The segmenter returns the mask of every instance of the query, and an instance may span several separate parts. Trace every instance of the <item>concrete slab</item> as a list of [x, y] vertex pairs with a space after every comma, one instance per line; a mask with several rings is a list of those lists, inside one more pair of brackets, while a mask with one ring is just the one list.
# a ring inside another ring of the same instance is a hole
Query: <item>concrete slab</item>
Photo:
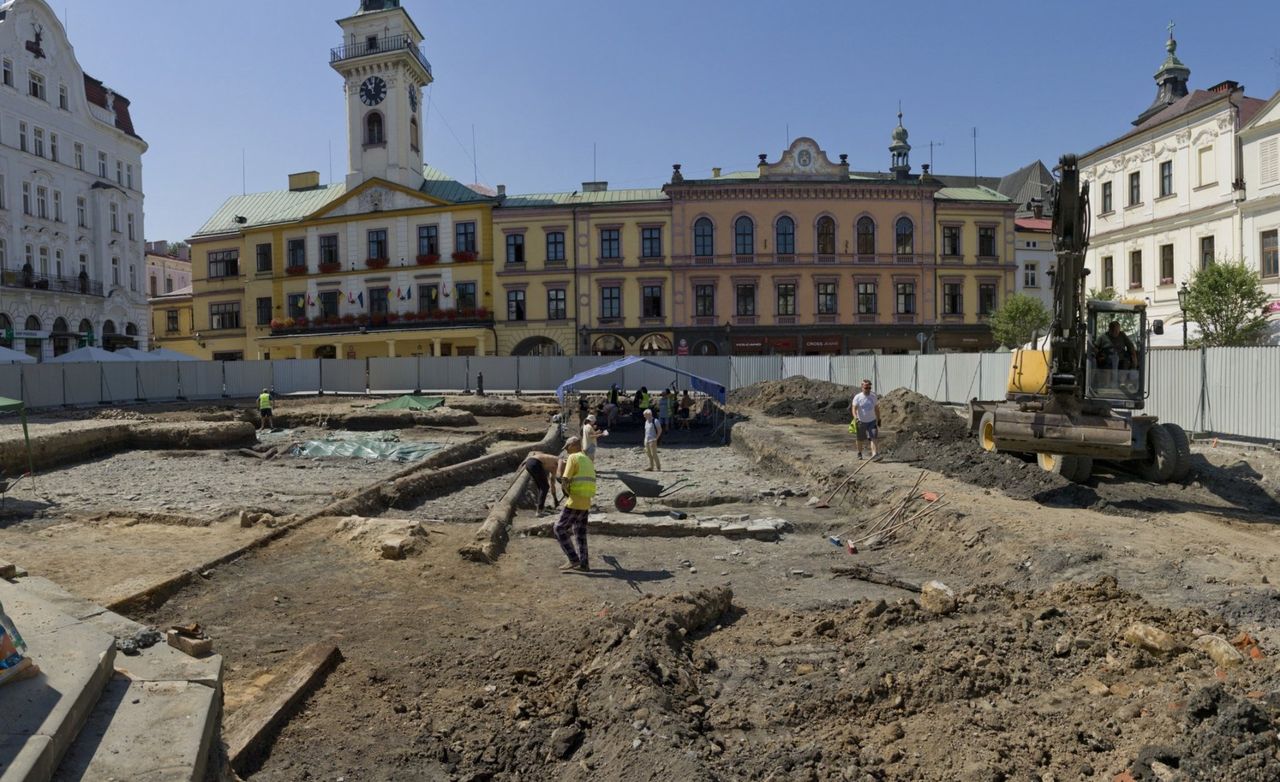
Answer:
[[117, 675], [108, 685], [101, 700], [65, 757], [54, 778], [58, 782], [72, 782], [106, 780], [129, 780], [133, 782], [197, 782], [204, 778], [208, 755], [216, 733], [220, 705], [217, 689], [186, 682], [137, 682]]
[[42, 670], [38, 676], [0, 687], [0, 712], [7, 717], [0, 726], [0, 782], [48, 780], [94, 707], [112, 674], [115, 655], [115, 642], [113, 636], [58, 611], [49, 602], [6, 581], [0, 580], [0, 600], [28, 643], [32, 657]]

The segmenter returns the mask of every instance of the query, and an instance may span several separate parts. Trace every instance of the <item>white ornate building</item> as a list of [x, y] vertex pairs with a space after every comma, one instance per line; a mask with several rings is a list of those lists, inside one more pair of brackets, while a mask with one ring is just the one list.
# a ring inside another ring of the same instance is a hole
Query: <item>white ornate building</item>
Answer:
[[141, 157], [148, 145], [134, 132], [127, 99], [82, 71], [56, 13], [42, 0], [10, 0], [0, 5], [0, 310], [0, 343], [44, 359], [84, 345], [146, 345], [148, 318], [143, 280], [144, 238]]
[[1171, 35], [1167, 44], [1167, 57], [1156, 75], [1157, 99], [1133, 121], [1131, 130], [1080, 157], [1081, 175], [1091, 186], [1092, 233], [1087, 258], [1091, 289], [1112, 288], [1124, 296], [1146, 299], [1151, 305], [1149, 313], [1173, 327], [1156, 344], [1176, 345], [1182, 342], [1177, 290], [1198, 269], [1216, 259], [1248, 259], [1241, 242], [1237, 201], [1243, 197], [1245, 177], [1239, 162], [1239, 133], [1265, 102], [1245, 96], [1242, 85], [1226, 80], [1206, 90], [1188, 91], [1189, 69], [1176, 57], [1176, 42]]
[[1245, 197], [1239, 204], [1241, 219], [1242, 255], [1247, 264], [1259, 270], [1264, 288], [1272, 298], [1271, 310], [1280, 312], [1280, 204], [1280, 92], [1277, 92], [1241, 131], [1242, 159], [1245, 181]]

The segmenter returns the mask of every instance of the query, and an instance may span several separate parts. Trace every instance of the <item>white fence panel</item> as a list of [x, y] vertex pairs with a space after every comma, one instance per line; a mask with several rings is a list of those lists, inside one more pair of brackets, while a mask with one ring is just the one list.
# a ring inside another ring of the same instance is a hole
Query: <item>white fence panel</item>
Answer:
[[139, 397], [138, 390], [137, 362], [104, 362], [100, 364], [101, 371], [102, 401], [115, 403], [136, 401]]
[[272, 380], [270, 386], [275, 394], [318, 393], [320, 389], [320, 359], [294, 359], [270, 361]]
[[373, 393], [407, 393], [419, 388], [418, 372], [420, 364], [417, 357], [400, 357], [396, 358], [369, 358], [369, 390]]
[[546, 392], [554, 392], [556, 388], [573, 374], [571, 358], [562, 356], [549, 357], [519, 357], [518, 369], [520, 388], [523, 393]]
[[169, 362], [146, 362], [138, 364], [138, 398], [148, 401], [170, 401], [178, 398], [180, 392], [178, 362]]
[[767, 381], [774, 381], [782, 379], [782, 358], [775, 356], [733, 356], [731, 360], [731, 388], [736, 389]]
[[483, 373], [483, 385], [486, 391], [513, 391], [517, 386], [518, 368], [518, 359], [514, 357], [477, 357], [469, 358], [473, 385], [479, 388], [479, 376]]
[[79, 406], [83, 404], [96, 404], [102, 401], [102, 372], [96, 363], [60, 363], [63, 370], [63, 404], [75, 404]]
[[[692, 374], [723, 385], [727, 391], [730, 386], [730, 361], [729, 357], [709, 356], [688, 356], [675, 358], [677, 367]], [[682, 379], [682, 385], [687, 385], [688, 379]]]
[[[64, 404], [62, 367], [67, 365], [59, 364], [27, 364], [22, 369], [22, 398], [27, 407], [32, 408], [58, 407]], [[94, 382], [94, 397], [98, 396], [98, 384]]]
[[943, 355], [946, 365], [944, 399], [938, 400], [956, 403], [967, 403], [973, 399], [980, 397], [979, 374], [981, 355], [972, 353], [950, 353]]
[[204, 361], [196, 362], [178, 362], [178, 372], [181, 394], [185, 399], [192, 400], [221, 398], [224, 392], [223, 383], [223, 362]]
[[0, 364], [0, 396], [12, 399], [22, 399], [22, 364]]
[[980, 401], [997, 401], [1005, 399], [1007, 394], [1009, 374], [1012, 360], [1012, 353], [981, 354], [980, 387], [977, 396]]
[[876, 373], [878, 378], [875, 382], [875, 388], [879, 394], [884, 395], [898, 388], [915, 389], [915, 356], [911, 355], [903, 356], [894, 355], [890, 356], [876, 355], [875, 360]]
[[467, 357], [420, 357], [420, 374], [422, 390], [430, 390], [455, 392], [464, 391], [468, 387]]
[[327, 393], [365, 394], [367, 388], [367, 365], [365, 359], [322, 359], [320, 366], [318, 387]]
[[1199, 425], [1198, 413], [1201, 395], [1202, 356], [1200, 350], [1158, 350], [1147, 353], [1147, 386], [1149, 394], [1145, 411], [1158, 417], [1163, 421], [1175, 423], [1190, 431], [1194, 431]]
[[[570, 359], [571, 373], [561, 380], [561, 382], [570, 376], [614, 362], [620, 357], [610, 356], [575, 356]], [[596, 392], [608, 390], [611, 384], [616, 383], [621, 386], [624, 382], [624, 373], [611, 373], [581, 381], [577, 386], [579, 391]]]
[[917, 386], [916, 390], [921, 394], [937, 401], [946, 401], [946, 355], [921, 355], [916, 357]]
[[782, 358], [781, 370], [783, 377], [802, 376], [814, 380], [829, 381], [831, 376], [831, 369], [830, 358], [826, 356], [788, 356]]
[[1257, 347], [1253, 348], [1215, 348], [1207, 350], [1205, 365], [1207, 378], [1205, 428], [1210, 431], [1252, 438], [1280, 439], [1280, 423], [1275, 405], [1267, 400], [1266, 392], [1280, 382], [1280, 352], [1276, 348]]
[[264, 388], [270, 388], [273, 379], [271, 361], [231, 361], [224, 363], [224, 382], [226, 395], [233, 398], [258, 396]]

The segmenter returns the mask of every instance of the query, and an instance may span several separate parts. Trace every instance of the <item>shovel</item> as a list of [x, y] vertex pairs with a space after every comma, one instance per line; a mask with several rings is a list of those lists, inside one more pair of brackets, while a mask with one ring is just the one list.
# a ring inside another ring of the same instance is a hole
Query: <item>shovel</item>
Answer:
[[824, 499], [813, 507], [823, 509], [830, 507], [830, 503], [837, 493], [847, 485], [870, 461], [865, 461], [852, 473], [848, 476]]

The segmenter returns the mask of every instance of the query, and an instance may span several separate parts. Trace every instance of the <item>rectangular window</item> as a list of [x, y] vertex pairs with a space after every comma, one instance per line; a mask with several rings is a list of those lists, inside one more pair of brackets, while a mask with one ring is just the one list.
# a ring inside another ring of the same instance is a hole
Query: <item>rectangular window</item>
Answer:
[[24, 122], [19, 122], [19, 146], [21, 151], [26, 152], [28, 151], [28, 133], [27, 124]]
[[295, 319], [305, 317], [306, 311], [306, 295], [302, 293], [292, 293], [287, 295], [287, 300], [288, 318]]
[[979, 285], [978, 292], [979, 297], [978, 306], [979, 314], [985, 316], [989, 316], [994, 313], [997, 307], [997, 286], [993, 283], [983, 283]]
[[235, 329], [241, 327], [240, 313], [241, 309], [240, 302], [223, 302], [219, 303], [211, 303], [209, 311], [210, 315], [210, 328], [215, 330], [222, 329]]
[[1037, 272], [1038, 270], [1036, 263], [1025, 263], [1023, 268], [1024, 274], [1024, 280], [1023, 282], [1024, 288], [1038, 288]]
[[912, 282], [896, 283], [897, 313], [906, 315], [915, 313], [916, 309], [915, 294], [915, 284]]
[[1134, 172], [1129, 174], [1129, 196], [1128, 205], [1133, 206], [1141, 203], [1141, 177], [1140, 172]]
[[713, 256], [714, 232], [710, 220], [706, 218], [701, 218], [694, 224], [694, 255], [699, 258], [709, 258]]
[[1200, 257], [1201, 259], [1200, 268], [1205, 269], [1215, 261], [1215, 237], [1211, 235], [1200, 238]]
[[13, 80], [13, 66], [12, 61], [7, 58], [3, 60], [3, 82], [4, 86], [12, 87], [14, 83]]
[[77, 142], [73, 145], [74, 155], [74, 164], [77, 169], [83, 171], [84, 169], [84, 149], [83, 144]]
[[1102, 283], [1104, 288], [1114, 288], [1114, 259], [1111, 255], [1102, 258]]
[[958, 226], [943, 226], [943, 256], [957, 257], [962, 255], [961, 246], [961, 228]]
[[367, 231], [368, 259], [385, 259], [389, 257], [388, 254], [387, 231], [384, 229], [374, 229]]
[[1214, 147], [1211, 145], [1197, 149], [1198, 175], [1199, 187], [1216, 183], [1216, 160], [1214, 156]]
[[822, 315], [832, 315], [837, 314], [838, 310], [837, 293], [837, 287], [836, 283], [825, 282], [817, 284], [817, 314]]
[[439, 311], [439, 284], [418, 285], [418, 306], [419, 312], [427, 312], [427, 313]]
[[59, 90], [59, 108], [63, 110], [68, 110], [69, 106], [69, 97], [66, 85], [60, 85]]
[[1172, 284], [1174, 276], [1174, 248], [1172, 244], [1160, 245], [1160, 284]]
[[476, 223], [472, 221], [460, 222], [455, 225], [455, 251], [473, 253], [477, 252], [476, 237]]
[[390, 312], [389, 297], [389, 287], [375, 287], [368, 289], [369, 299], [369, 311], [371, 315], [385, 315]]
[[179, 310], [166, 310], [166, 333], [175, 333], [179, 331]]
[[794, 316], [796, 313], [796, 285], [792, 283], [777, 284], [776, 290], [777, 298], [777, 316]]
[[[0, 173], [0, 209], [4, 209], [7, 208], [6, 186], [6, 180], [4, 175]], [[0, 268], [4, 268], [1, 265]]]
[[258, 297], [256, 300], [256, 307], [257, 325], [262, 326], [266, 326], [270, 324], [272, 317], [272, 297]]
[[44, 139], [44, 129], [37, 127], [33, 131], [33, 140], [34, 142], [33, 153], [40, 157], [44, 157], [45, 152]]
[[131, 212], [126, 215], [127, 233], [128, 239], [133, 240], [135, 239], [135, 231], [134, 216]]
[[1114, 208], [1113, 201], [1113, 183], [1110, 181], [1102, 183], [1101, 198], [1101, 214], [1106, 214], [1112, 212]]
[[123, 162], [117, 159], [116, 164], [116, 178], [117, 184], [124, 185], [123, 166]]
[[[294, 269], [305, 268], [307, 263], [306, 256], [305, 238], [296, 238], [287, 240], [286, 250], [287, 266]], [[270, 245], [260, 245], [260, 248], [267, 247], [267, 268], [258, 270], [265, 271], [270, 271]], [[261, 255], [258, 262], [261, 268]]]
[[165, 293], [172, 293], [174, 286], [174, 282], [172, 277], [166, 275], [165, 282]]
[[742, 317], [750, 317], [756, 314], [755, 302], [756, 298], [756, 286], [753, 284], [738, 284], [736, 287], [736, 315]]
[[651, 285], [642, 287], [642, 318], [663, 318], [662, 293], [662, 286]]
[[39, 185], [36, 189], [36, 197], [37, 217], [44, 219], [48, 219], [48, 188]]
[[662, 229], [659, 227], [643, 227], [641, 231], [642, 246], [640, 255], [644, 258], [659, 258], [663, 256], [662, 241]]
[[41, 100], [46, 100], [46, 94], [45, 81], [43, 76], [31, 70], [29, 73], [29, 95]]
[[438, 225], [424, 225], [418, 227], [418, 256], [429, 255], [439, 256]]
[[339, 317], [339, 306], [341, 298], [337, 290], [331, 291], [323, 291], [319, 293], [318, 297], [320, 308], [319, 316], [326, 319]]
[[506, 262], [509, 264], [523, 264], [525, 261], [525, 255], [524, 234], [513, 233], [506, 236]]
[[521, 290], [511, 290], [507, 292], [507, 321], [526, 321], [525, 296], [525, 291]]
[[566, 290], [562, 289], [551, 289], [547, 291], [547, 308], [549, 320], [563, 320], [567, 318]]
[[338, 244], [338, 235], [323, 235], [319, 237], [319, 262], [327, 264], [339, 263]]
[[563, 262], [566, 260], [565, 249], [565, 233], [558, 231], [554, 231], [546, 233], [546, 258], [547, 262]]
[[602, 259], [621, 259], [620, 244], [620, 229], [600, 229], [600, 253], [599, 257]]
[[268, 273], [272, 271], [272, 245], [269, 243], [261, 243], [256, 245], [256, 271], [260, 273]]
[[1141, 250], [1130, 251], [1129, 288], [1141, 288], [1143, 279], [1142, 254]]
[[1162, 161], [1159, 166], [1160, 184], [1159, 189], [1160, 197], [1168, 196], [1173, 194], [1173, 182], [1172, 161]]
[[472, 282], [464, 282], [455, 284], [456, 300], [456, 305], [459, 309], [466, 310], [473, 310], [477, 307], [476, 294], [476, 283]]
[[603, 319], [616, 319], [621, 317], [621, 287], [617, 286], [605, 286], [601, 288], [601, 298], [600, 317]]
[[715, 285], [701, 284], [694, 287], [695, 309], [695, 317], [715, 317]]
[[80, 227], [87, 227], [87, 203], [85, 197], [77, 197], [77, 225]]
[[963, 287], [961, 283], [943, 283], [943, 315], [963, 315], [963, 300], [962, 293]]
[[119, 214], [118, 205], [112, 202], [109, 206], [110, 226], [112, 232], [119, 233]]
[[131, 189], [134, 187], [133, 174], [133, 167], [131, 163], [126, 166], [126, 186]]
[[213, 251], [208, 254], [208, 278], [213, 279], [238, 276], [238, 249]]
[[55, 162], [58, 162], [59, 158], [58, 149], [58, 134], [50, 132], [50, 159]]
[[1260, 246], [1261, 274], [1265, 277], [1274, 277], [1280, 275], [1280, 231], [1274, 229], [1260, 233]]
[[857, 314], [862, 315], [873, 315], [878, 312], [877, 305], [877, 296], [876, 283], [872, 282], [862, 282], [857, 284]]
[[53, 195], [54, 219], [59, 222], [63, 222], [62, 197], [62, 192], [54, 190]]
[[996, 243], [996, 227], [992, 226], [980, 226], [978, 230], [978, 253], [979, 257], [988, 258], [993, 258], [997, 257]]
[[22, 208], [25, 215], [32, 215], [31, 189], [31, 183], [23, 181], [22, 186]]
[[98, 176], [101, 178], [107, 178], [107, 163], [108, 161], [106, 152], [98, 151]]

